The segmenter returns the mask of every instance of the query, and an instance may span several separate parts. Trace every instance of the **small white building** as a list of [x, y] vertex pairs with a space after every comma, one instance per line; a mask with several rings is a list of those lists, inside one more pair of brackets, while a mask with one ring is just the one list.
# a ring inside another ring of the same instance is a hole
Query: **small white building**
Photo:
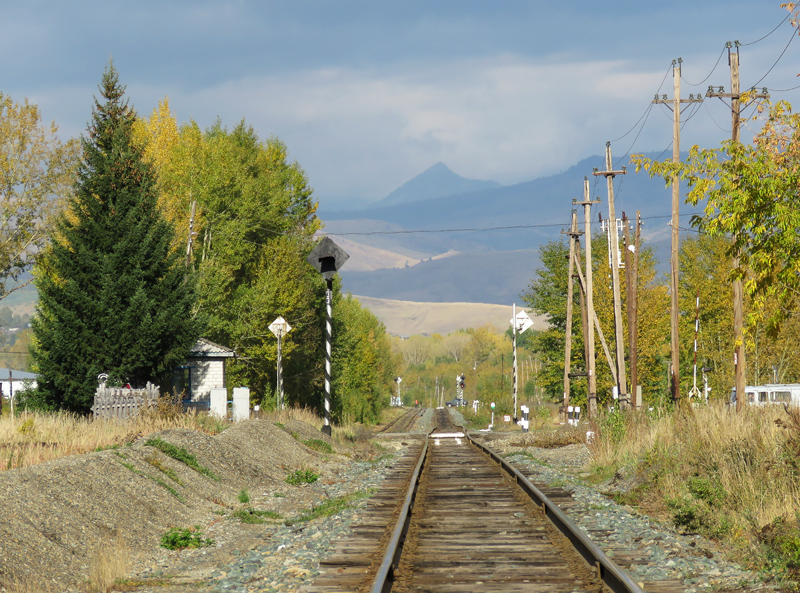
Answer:
[[214, 343], [204, 338], [200, 338], [192, 348], [175, 387], [184, 391], [184, 405], [201, 409], [209, 407], [211, 390], [218, 388], [226, 388], [226, 382], [225, 361], [235, 357], [235, 352], [231, 349]]
[[7, 400], [10, 396], [18, 393], [22, 390], [29, 387], [36, 388], [38, 375], [33, 373], [5, 368], [0, 368], [0, 392], [3, 398]]

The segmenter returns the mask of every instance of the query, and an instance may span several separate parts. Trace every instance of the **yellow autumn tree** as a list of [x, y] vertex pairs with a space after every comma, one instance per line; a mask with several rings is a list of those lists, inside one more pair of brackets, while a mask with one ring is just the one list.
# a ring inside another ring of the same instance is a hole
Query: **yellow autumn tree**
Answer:
[[20, 104], [0, 92], [0, 299], [20, 286], [20, 277], [30, 269], [37, 255], [45, 245], [52, 227], [53, 216], [62, 208], [63, 199], [70, 190], [74, 181], [80, 146], [74, 139], [62, 143], [56, 135], [58, 127], [54, 123], [43, 125], [38, 107], [29, 103], [27, 98]]

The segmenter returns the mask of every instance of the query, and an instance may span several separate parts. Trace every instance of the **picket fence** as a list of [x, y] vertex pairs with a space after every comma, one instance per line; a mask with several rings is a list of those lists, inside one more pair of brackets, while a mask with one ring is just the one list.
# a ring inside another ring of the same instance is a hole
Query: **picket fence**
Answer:
[[138, 389], [115, 387], [109, 387], [104, 383], [99, 384], [94, 397], [94, 404], [91, 409], [95, 418], [118, 418], [123, 419], [136, 416], [142, 408], [148, 408], [156, 405], [159, 395], [159, 386], [148, 382], [144, 389]]

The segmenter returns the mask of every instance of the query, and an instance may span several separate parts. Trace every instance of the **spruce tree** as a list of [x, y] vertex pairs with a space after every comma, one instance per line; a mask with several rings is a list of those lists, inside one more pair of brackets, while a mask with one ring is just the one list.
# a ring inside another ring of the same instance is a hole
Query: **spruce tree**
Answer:
[[155, 174], [142, 157], [141, 148], [132, 142], [132, 126], [137, 116], [125, 98], [125, 87], [120, 85], [116, 70], [110, 64], [103, 75], [87, 135], [82, 138], [83, 156], [73, 194], [68, 200], [68, 207], [58, 221], [51, 244], [42, 255], [35, 274], [39, 295], [38, 313], [32, 324], [35, 338], [32, 354], [39, 375], [38, 400], [48, 407], [84, 413], [90, 409], [100, 373], [107, 373], [111, 381], [141, 386], [148, 381], [164, 381], [185, 358], [202, 328], [192, 313], [195, 301], [194, 284], [181, 263], [180, 254], [169, 249], [175, 231], [158, 210]]

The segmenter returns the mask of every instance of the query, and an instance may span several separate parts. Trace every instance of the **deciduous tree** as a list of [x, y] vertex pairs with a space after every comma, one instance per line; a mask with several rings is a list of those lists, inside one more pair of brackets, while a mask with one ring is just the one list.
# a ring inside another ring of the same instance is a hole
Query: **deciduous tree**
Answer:
[[54, 122], [48, 126], [43, 125], [38, 108], [26, 100], [20, 104], [0, 92], [0, 299], [26, 283], [18, 282], [21, 276], [31, 268], [37, 255], [46, 244], [53, 220], [74, 181], [79, 152], [79, 144], [75, 139], [62, 143], [56, 135], [57, 127]]

